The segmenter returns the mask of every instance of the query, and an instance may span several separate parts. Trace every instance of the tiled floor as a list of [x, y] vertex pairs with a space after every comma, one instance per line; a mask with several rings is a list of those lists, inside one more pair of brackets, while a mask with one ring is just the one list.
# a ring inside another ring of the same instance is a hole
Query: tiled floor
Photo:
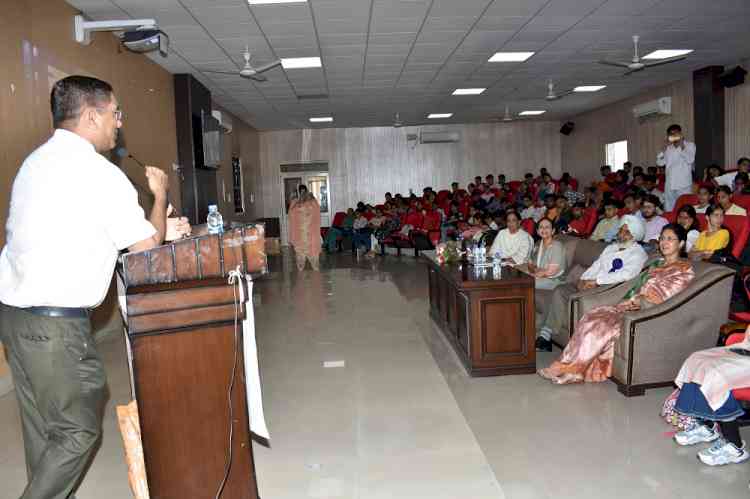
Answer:
[[[658, 419], [659, 406], [669, 390], [652, 390], [644, 397], [626, 399], [610, 384], [556, 387], [533, 375], [470, 379], [428, 317], [424, 268], [410, 256], [355, 262], [346, 254], [327, 259], [322, 273], [298, 273], [275, 261], [273, 278], [255, 286], [261, 306], [255, 309], [267, 415], [273, 448], [254, 447], [261, 496], [265, 499], [346, 498], [544, 499], [549, 498], [747, 498], [750, 463], [717, 469], [707, 468], [695, 460], [695, 449], [678, 449], [665, 434], [670, 428]], [[100, 346], [107, 365], [112, 397], [107, 413], [104, 443], [78, 494], [78, 499], [121, 499], [130, 498], [113, 406], [128, 399], [129, 391], [122, 341], [114, 336]], [[0, 400], [0, 499], [17, 497], [25, 482], [19, 423], [12, 394]], [[323, 368], [324, 361], [345, 361], [345, 367]], [[539, 363], [548, 363], [553, 355], [543, 355]]]

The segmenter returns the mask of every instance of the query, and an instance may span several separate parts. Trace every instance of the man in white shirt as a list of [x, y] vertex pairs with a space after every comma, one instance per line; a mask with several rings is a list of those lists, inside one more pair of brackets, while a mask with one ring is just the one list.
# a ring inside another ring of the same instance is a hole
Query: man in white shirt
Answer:
[[656, 165], [665, 167], [666, 176], [665, 191], [665, 211], [671, 211], [680, 195], [691, 193], [693, 180], [692, 176], [694, 165], [696, 150], [695, 144], [685, 140], [680, 125], [674, 124], [668, 127], [665, 149], [657, 155]]
[[7, 351], [22, 419], [29, 480], [22, 499], [65, 499], [71, 497], [94, 452], [101, 433], [102, 413], [106, 389], [106, 376], [92, 337], [88, 312], [102, 302], [110, 284], [119, 250], [141, 251], [161, 244], [166, 233], [167, 175], [156, 167], [146, 167], [146, 176], [155, 200], [148, 221], [137, 201], [137, 193], [123, 172], [100, 154], [113, 149], [123, 117], [109, 83], [83, 76], [70, 76], [54, 84], [51, 99], [54, 135], [25, 160], [14, 180], [6, 228], [7, 242], [0, 255], [0, 337]]
[[[641, 271], [647, 259], [647, 254], [638, 242], [643, 239], [645, 232], [645, 224], [640, 218], [633, 215], [625, 215], [619, 220], [620, 225], [616, 241], [606, 247], [598, 258], [581, 276], [577, 284], [565, 284], [556, 287], [552, 294], [547, 311], [546, 317], [540, 317], [538, 322], [541, 326], [538, 332], [536, 343], [537, 350], [544, 351], [552, 351], [551, 339], [554, 334], [569, 329], [569, 299], [575, 293], [592, 289], [601, 286], [623, 282], [636, 277]], [[578, 244], [587, 244], [583, 242]]]

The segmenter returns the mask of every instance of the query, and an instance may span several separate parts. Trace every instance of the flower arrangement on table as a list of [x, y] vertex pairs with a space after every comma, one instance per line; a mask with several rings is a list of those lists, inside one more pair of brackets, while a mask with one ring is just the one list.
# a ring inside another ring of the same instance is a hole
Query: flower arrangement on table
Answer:
[[450, 241], [443, 243], [439, 243], [436, 248], [437, 261], [440, 265], [447, 263], [455, 263], [461, 260], [463, 253], [460, 248], [459, 243], [455, 241]]

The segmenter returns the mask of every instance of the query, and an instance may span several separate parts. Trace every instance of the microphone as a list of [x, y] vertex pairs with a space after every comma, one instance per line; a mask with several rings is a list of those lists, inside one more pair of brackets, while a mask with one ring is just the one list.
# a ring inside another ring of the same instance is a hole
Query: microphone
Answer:
[[141, 166], [145, 168], [147, 166], [142, 162], [140, 161], [128, 152], [128, 150], [124, 147], [120, 147], [115, 150], [115, 155], [119, 157], [120, 158], [127, 158], [132, 160]]
[[[146, 169], [146, 165], [131, 154], [128, 151], [125, 147], [120, 147], [115, 149], [114, 153], [117, 157], [122, 158], [127, 158], [132, 160], [142, 167]], [[172, 206], [172, 215], [179, 217], [180, 215], [175, 207], [171, 203], [168, 196], [167, 199], [167, 203]]]

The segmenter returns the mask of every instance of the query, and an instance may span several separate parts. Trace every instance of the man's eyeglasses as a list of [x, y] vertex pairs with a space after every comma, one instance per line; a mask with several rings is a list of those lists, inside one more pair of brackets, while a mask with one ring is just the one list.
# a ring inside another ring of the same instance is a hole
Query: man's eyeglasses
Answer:
[[113, 115], [116, 121], [122, 121], [124, 115], [123, 111], [119, 109], [113, 110], [106, 109], [102, 108], [97, 108], [98, 111], [105, 112], [109, 112], [113, 113]]

